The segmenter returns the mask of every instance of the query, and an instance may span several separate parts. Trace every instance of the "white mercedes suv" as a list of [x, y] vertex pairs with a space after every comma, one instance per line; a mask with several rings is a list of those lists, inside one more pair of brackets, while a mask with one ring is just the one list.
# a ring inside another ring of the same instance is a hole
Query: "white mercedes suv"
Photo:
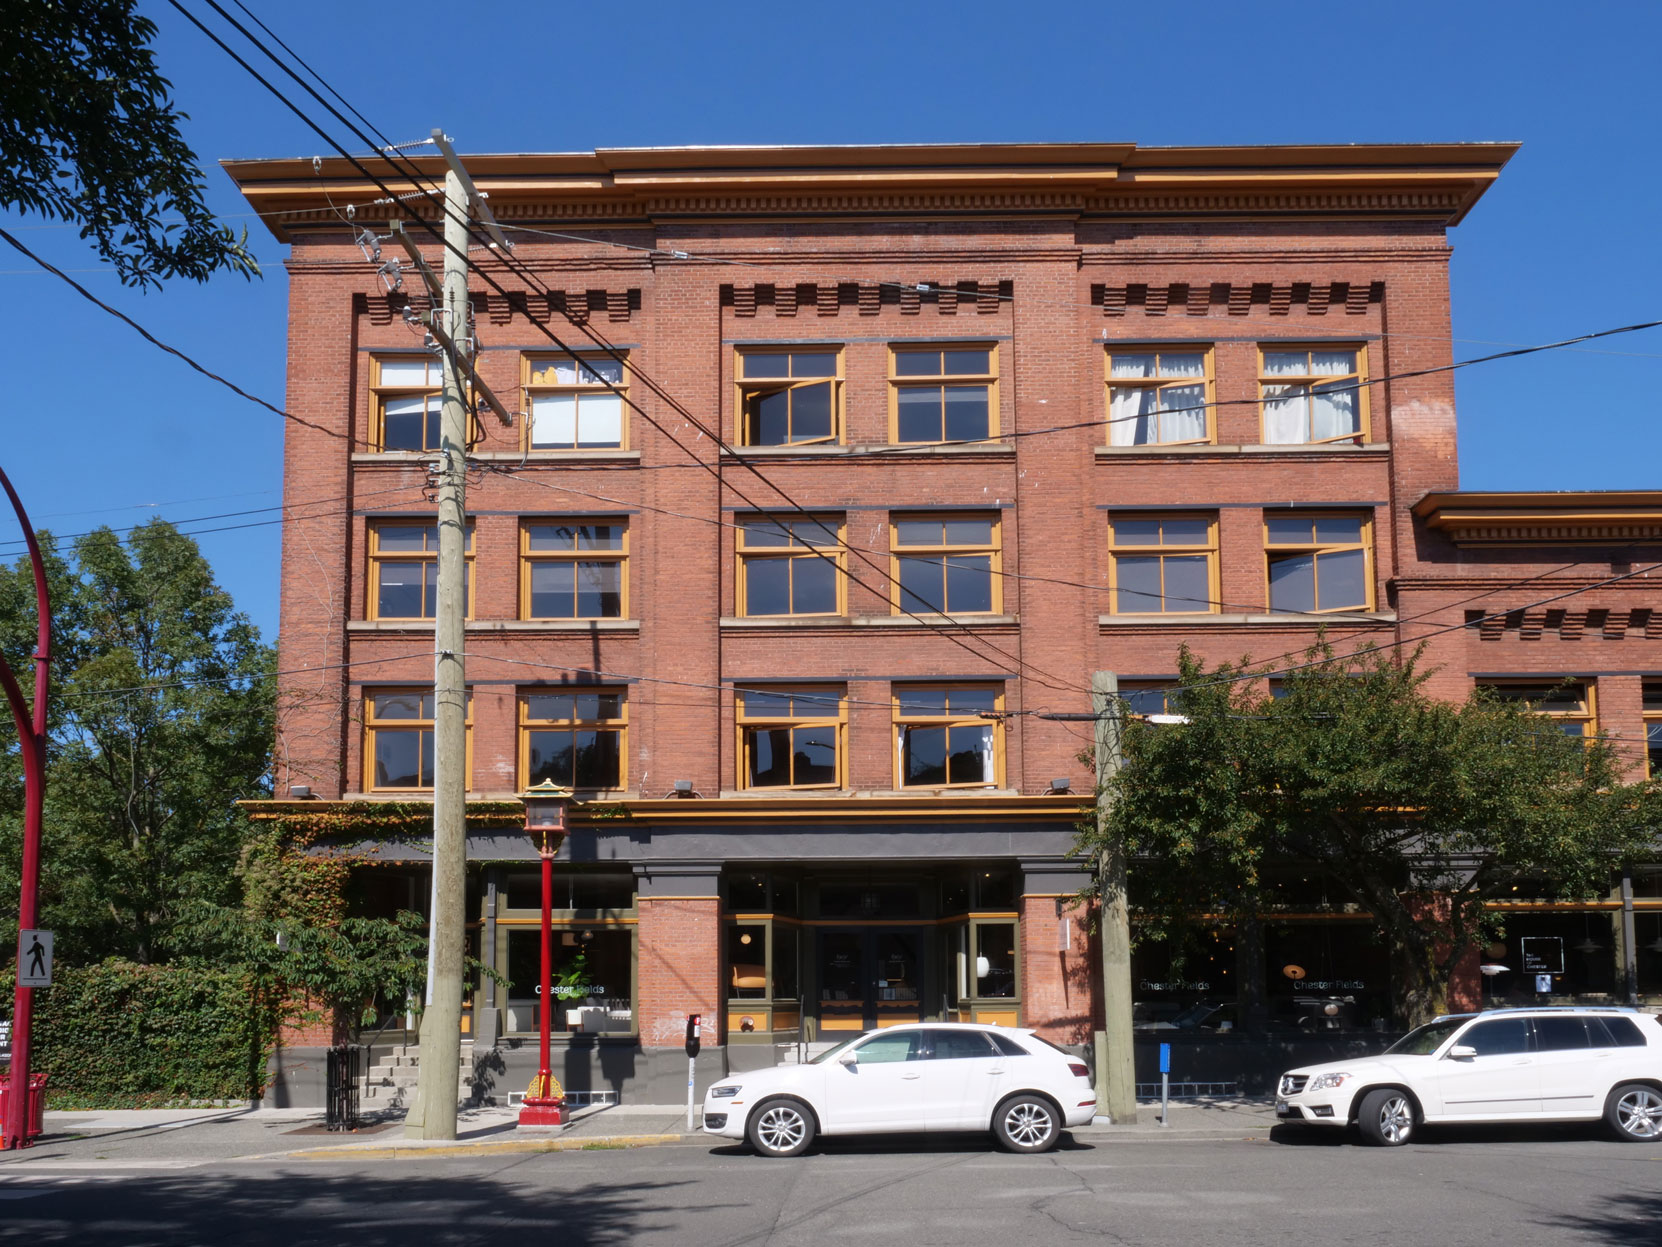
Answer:
[[854, 1036], [802, 1064], [789, 1064], [727, 1076], [708, 1088], [702, 1108], [705, 1133], [748, 1141], [761, 1156], [786, 1157], [802, 1153], [817, 1135], [926, 1131], [990, 1131], [1007, 1150], [1025, 1153], [1045, 1152], [1057, 1143], [1064, 1128], [1089, 1123], [1097, 1105], [1086, 1064], [1028, 1030], [987, 1025], [926, 1023], [901, 1025]]
[[1365, 1143], [1390, 1147], [1406, 1143], [1420, 1124], [1605, 1120], [1618, 1139], [1639, 1142], [1662, 1140], [1662, 1020], [1630, 1009], [1567, 1007], [1504, 1009], [1440, 1017], [1410, 1032], [1380, 1055], [1298, 1068], [1281, 1075], [1276, 1106], [1279, 1121], [1338, 1128], [1357, 1126]]

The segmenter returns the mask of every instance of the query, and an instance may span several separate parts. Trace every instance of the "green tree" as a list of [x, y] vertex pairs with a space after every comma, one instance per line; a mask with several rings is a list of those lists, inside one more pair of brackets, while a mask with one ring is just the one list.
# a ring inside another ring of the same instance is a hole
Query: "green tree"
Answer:
[[[51, 551], [54, 624], [53, 683], [42, 870], [43, 920], [58, 933], [59, 956], [69, 962], [91, 962], [114, 956], [149, 964], [188, 951], [188, 903], [240, 904], [238, 867], [248, 829], [235, 801], [266, 793], [272, 735], [272, 652], [215, 581], [194, 540], [157, 519], [121, 539], [106, 527], [77, 540], [73, 567]], [[16, 734], [7, 716], [0, 807], [0, 925], [14, 925], [22, 801]], [[29, 672], [36, 606], [27, 562], [0, 570], [0, 643], [16, 671]]]
[[158, 71], [150, 45], [158, 28], [135, 12], [135, 0], [0, 0], [0, 206], [76, 223], [126, 285], [159, 286], [162, 278], [181, 277], [200, 282], [223, 268], [252, 278], [260, 270], [242, 235], [216, 222], [202, 200], [204, 181], [195, 155], [181, 136], [180, 123], [188, 119], [170, 100], [171, 85]]
[[[1247, 662], [1207, 670], [1185, 649], [1174, 708], [1188, 723], [1156, 727], [1132, 721], [1124, 734], [1125, 766], [1115, 780], [1109, 834], [1124, 839], [1132, 859], [1132, 894], [1152, 935], [1176, 935], [1194, 914], [1222, 912], [1247, 927], [1264, 904], [1275, 866], [1295, 863], [1316, 866], [1372, 914], [1390, 955], [1396, 1012], [1409, 1025], [1444, 1011], [1454, 964], [1486, 938], [1485, 903], [1525, 881], [1567, 898], [1586, 898], [1607, 889], [1614, 866], [1652, 848], [1655, 801], [1649, 785], [1624, 784], [1621, 762], [1609, 742], [1566, 737], [1551, 719], [1480, 694], [1457, 706], [1427, 696], [1418, 656], [1337, 656], [1321, 645], [1307, 655], [1309, 665], [1284, 676], [1280, 697], [1270, 696]], [[1080, 847], [1095, 851], [1098, 832], [1087, 826]]]

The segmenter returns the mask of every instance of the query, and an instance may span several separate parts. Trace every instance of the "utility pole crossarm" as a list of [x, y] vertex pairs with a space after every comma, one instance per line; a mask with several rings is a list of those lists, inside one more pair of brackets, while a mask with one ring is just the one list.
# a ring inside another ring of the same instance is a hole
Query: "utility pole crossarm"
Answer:
[[478, 215], [481, 224], [492, 239], [495, 246], [505, 251], [511, 251], [513, 245], [504, 235], [491, 213], [485, 196], [476, 187], [458, 155], [441, 129], [435, 127], [432, 131], [432, 137], [452, 172], [458, 177], [465, 191], [471, 211]]

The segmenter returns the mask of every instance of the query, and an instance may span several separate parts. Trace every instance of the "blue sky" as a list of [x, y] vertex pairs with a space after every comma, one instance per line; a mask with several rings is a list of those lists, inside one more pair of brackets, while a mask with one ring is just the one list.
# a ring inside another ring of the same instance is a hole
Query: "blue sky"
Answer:
[[[1644, 0], [1580, 5], [1402, 0], [1390, 5], [1297, 2], [1025, 3], [670, 4], [638, 0], [609, 21], [575, 7], [493, 2], [460, 7], [416, 0], [385, 10], [303, 0], [243, 0], [394, 141], [413, 140], [442, 124], [464, 153], [689, 144], [1131, 140], [1139, 145], [1514, 140], [1524, 147], [1452, 240], [1455, 358], [1662, 317], [1654, 85], [1662, 6]], [[197, 534], [221, 581], [268, 637], [276, 635], [278, 525], [282, 421], [192, 373], [7, 248], [0, 247], [0, 287], [12, 360], [3, 463], [39, 526], [66, 534], [163, 515]], [[286, 324], [283, 255], [214, 163], [228, 157], [319, 155], [324, 144], [168, 5], [144, 0], [139, 8], [159, 23], [158, 54], [208, 176], [210, 204], [234, 224], [247, 223], [267, 277], [251, 284], [232, 276], [138, 295], [101, 270], [74, 274], [94, 292], [243, 387], [281, 405]], [[1457, 374], [1463, 486], [1500, 489], [1661, 488], [1662, 429], [1650, 391], [1662, 377], [1662, 331], [1653, 330], [1579, 348], [1475, 367]], [[97, 259], [73, 230], [0, 215], [25, 243], [67, 270], [96, 269]], [[0, 517], [0, 557], [15, 558], [17, 529]], [[220, 30], [203, 0], [181, 1]]]

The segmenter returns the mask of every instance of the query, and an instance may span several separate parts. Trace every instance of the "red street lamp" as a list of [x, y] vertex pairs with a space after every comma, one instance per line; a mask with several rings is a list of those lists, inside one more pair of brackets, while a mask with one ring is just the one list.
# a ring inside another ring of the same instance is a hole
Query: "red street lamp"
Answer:
[[[17, 725], [25, 780], [25, 813], [18, 930], [34, 930], [37, 920], [39, 865], [44, 798], [48, 692], [51, 639], [51, 614], [45, 568], [35, 535], [25, 511], [7, 476], [0, 470], [0, 484], [17, 514], [31, 561], [37, 597], [38, 620], [33, 705], [28, 704], [10, 666], [0, 657], [0, 683]], [[28, 1147], [32, 1125], [30, 1063], [33, 987], [24, 986], [23, 947], [20, 937], [11, 1044], [10, 1085], [5, 1123], [0, 1123], [0, 1146], [11, 1148]]]
[[564, 1103], [563, 1091], [551, 1072], [552, 964], [552, 924], [553, 860], [566, 833], [566, 811], [573, 792], [546, 780], [522, 793], [526, 814], [525, 830], [541, 858], [542, 884], [540, 1019], [540, 1067], [523, 1102], [518, 1124], [522, 1126], [562, 1126]]

